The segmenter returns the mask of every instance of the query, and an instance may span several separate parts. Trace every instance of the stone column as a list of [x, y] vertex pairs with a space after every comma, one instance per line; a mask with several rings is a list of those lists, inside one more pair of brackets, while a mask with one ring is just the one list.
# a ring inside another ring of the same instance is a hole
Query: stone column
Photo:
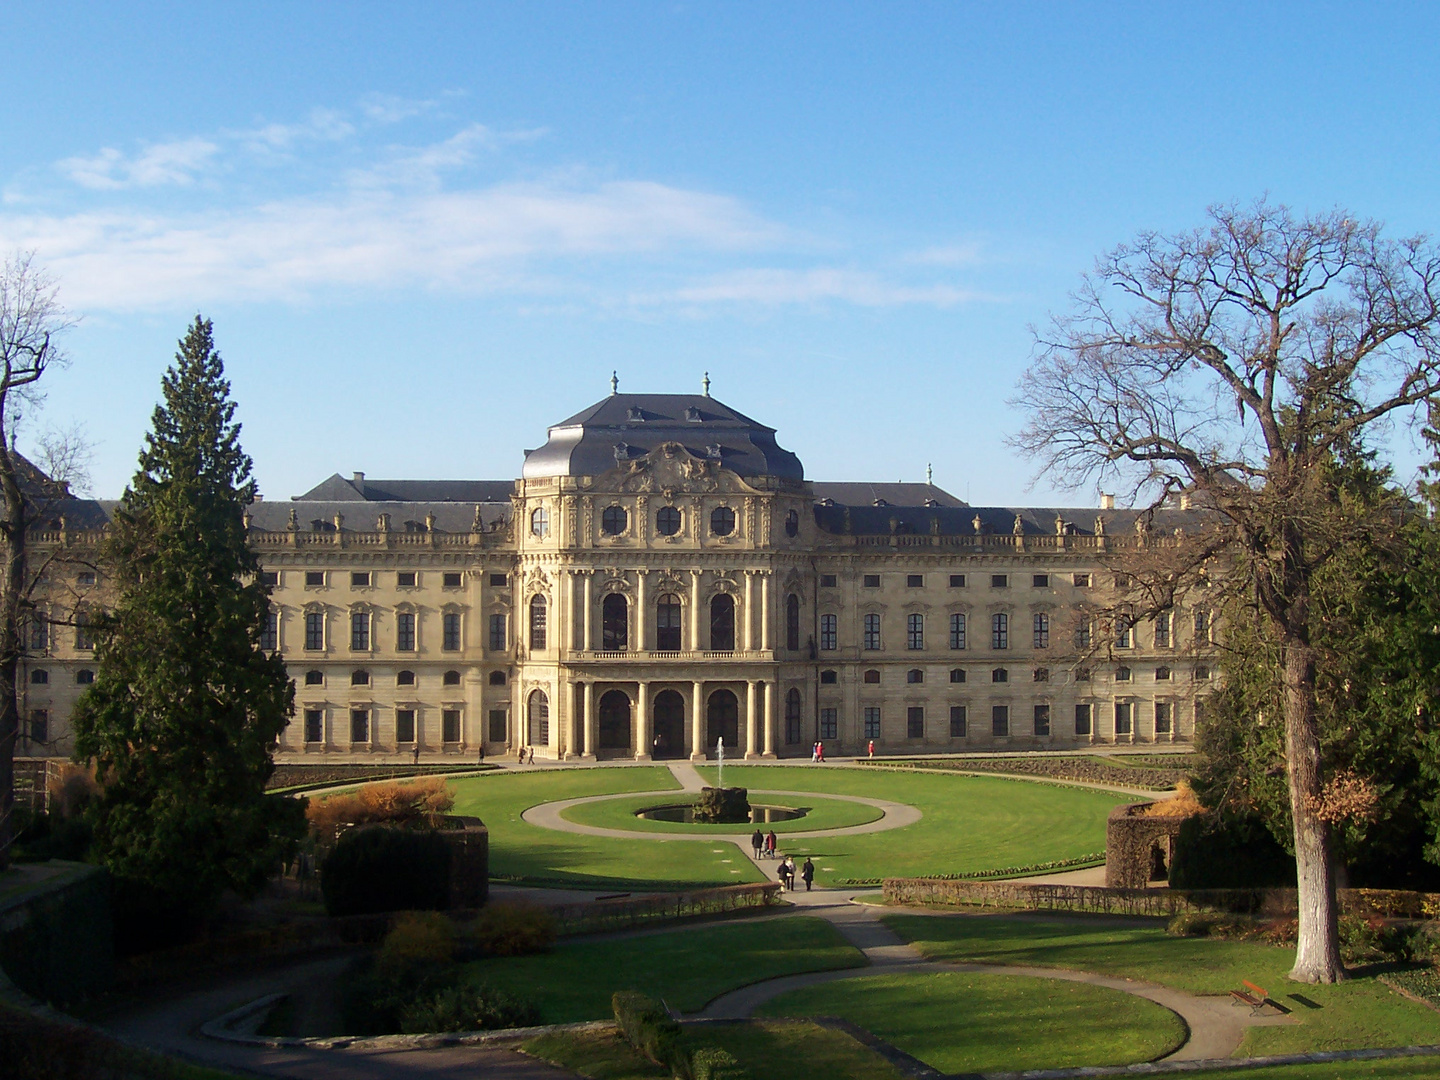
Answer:
[[584, 607], [582, 623], [583, 631], [582, 649], [589, 652], [592, 648], [592, 620], [593, 598], [593, 584], [594, 570], [585, 573], [583, 594], [584, 600]]
[[560, 624], [567, 627], [566, 640], [566, 650], [572, 650], [576, 648], [576, 639], [578, 635], [578, 629], [576, 617], [576, 592], [575, 581], [578, 571], [572, 570], [566, 572], [566, 619]]
[[769, 588], [770, 574], [764, 573], [760, 574], [761, 593], [761, 609], [760, 613], [761, 621], [761, 649], [768, 653], [772, 650], [770, 619], [770, 592]]
[[583, 756], [585, 760], [595, 760], [595, 752], [598, 741], [598, 718], [596, 714], [596, 705], [595, 686], [593, 681], [586, 681], [584, 685], [584, 697], [583, 720], [584, 731], [583, 744]]
[[692, 700], [693, 704], [692, 727], [692, 751], [690, 756], [692, 761], [704, 760], [706, 756], [704, 720], [705, 711], [704, 688], [704, 683], [696, 680], [693, 684]]
[[754, 575], [752, 571], [746, 570], [744, 578], [744, 594], [742, 615], [743, 619], [743, 632], [741, 646], [747, 653], [753, 649], [753, 639], [754, 611], [753, 598], [754, 592], [753, 585]]
[[632, 651], [643, 652], [647, 650], [646, 617], [647, 608], [646, 589], [647, 570], [642, 569], [637, 572], [637, 585], [634, 621], [635, 637], [631, 647]]
[[700, 580], [701, 572], [697, 570], [692, 573], [690, 605], [690, 621], [691, 625], [690, 644], [691, 649], [697, 652], [701, 650], [700, 625]]
[[637, 743], [635, 750], [635, 758], [638, 762], [651, 760], [651, 748], [653, 738], [648, 708], [648, 682], [638, 682], [638, 692], [635, 704]]
[[758, 727], [757, 692], [759, 685], [755, 680], [747, 680], [746, 707], [746, 732], [745, 736], [746, 744], [745, 758], [750, 759], [758, 757]]
[[772, 758], [776, 757], [775, 747], [776, 740], [777, 711], [779, 692], [778, 680], [765, 684], [764, 737], [764, 748], [763, 757]]

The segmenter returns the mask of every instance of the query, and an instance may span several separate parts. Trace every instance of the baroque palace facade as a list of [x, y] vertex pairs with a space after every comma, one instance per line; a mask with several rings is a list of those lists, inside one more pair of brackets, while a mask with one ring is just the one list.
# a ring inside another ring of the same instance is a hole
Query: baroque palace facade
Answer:
[[[833, 754], [1022, 750], [1188, 741], [1214, 674], [1210, 615], [1203, 602], [1133, 625], [1095, 617], [1122, 595], [1124, 554], [1182, 527], [1192, 512], [971, 507], [929, 484], [812, 483], [768, 428], [709, 397], [705, 395], [612, 395], [550, 429], [547, 443], [527, 455], [519, 481], [373, 481], [336, 475], [288, 503], [257, 502], [248, 524], [274, 598], [264, 644], [282, 653], [296, 683], [296, 714], [280, 744], [279, 759], [297, 761], [414, 753], [472, 755], [532, 747], [544, 758], [714, 757], [719, 739], [737, 757], [808, 755], [817, 739]], [[94, 673], [84, 613], [104, 603], [105, 581], [79, 557], [55, 560], [24, 664], [22, 755], [69, 753], [68, 713]], [[35, 538], [39, 552], [92, 552], [114, 503], [70, 499], [58, 505]]]

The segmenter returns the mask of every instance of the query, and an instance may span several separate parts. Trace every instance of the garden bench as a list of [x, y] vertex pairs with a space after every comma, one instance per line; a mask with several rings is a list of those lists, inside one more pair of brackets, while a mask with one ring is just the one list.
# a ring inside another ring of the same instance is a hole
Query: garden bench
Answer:
[[1267, 1004], [1272, 1004], [1266, 990], [1247, 980], [1242, 980], [1243, 989], [1229, 991], [1236, 1003], [1250, 1006], [1252, 1015], [1258, 1015]]

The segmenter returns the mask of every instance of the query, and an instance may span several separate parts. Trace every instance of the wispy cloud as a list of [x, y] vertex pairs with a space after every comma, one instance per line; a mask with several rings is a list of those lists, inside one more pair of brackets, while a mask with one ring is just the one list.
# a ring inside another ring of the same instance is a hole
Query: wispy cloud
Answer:
[[95, 190], [115, 190], [138, 187], [143, 188], [171, 185], [188, 185], [194, 182], [197, 174], [210, 165], [220, 148], [211, 140], [197, 137], [146, 146], [131, 156], [113, 148], [106, 148], [91, 157], [73, 157], [58, 162], [58, 168], [72, 180], [83, 187]]
[[954, 267], [976, 265], [982, 261], [982, 246], [978, 243], [964, 243], [926, 248], [905, 255], [902, 261], [917, 265]]
[[767, 268], [752, 268], [718, 274], [706, 281], [664, 292], [638, 295], [633, 298], [639, 304], [678, 303], [697, 305], [720, 304], [756, 304], [767, 305], [812, 304], [834, 301], [873, 307], [919, 304], [946, 307], [970, 301], [994, 298], [988, 295], [942, 283], [912, 284], [888, 280], [872, 272], [838, 268], [819, 267], [799, 270]]

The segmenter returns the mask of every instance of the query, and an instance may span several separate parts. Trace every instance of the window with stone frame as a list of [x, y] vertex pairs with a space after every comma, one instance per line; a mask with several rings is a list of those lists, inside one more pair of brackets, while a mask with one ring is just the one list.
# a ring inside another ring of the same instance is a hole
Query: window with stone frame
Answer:
[[924, 615], [920, 613], [909, 613], [906, 621], [907, 625], [906, 646], [908, 650], [924, 650]]
[[679, 595], [672, 593], [664, 593], [658, 598], [656, 613], [656, 648], [660, 651], [680, 651], [682, 647], [682, 605]]
[[1009, 707], [1005, 705], [993, 705], [992, 710], [992, 736], [1001, 737], [1006, 737], [1010, 734], [1009, 725]]
[[462, 646], [462, 615], [457, 612], [444, 612], [442, 616], [442, 651], [459, 651]]
[[1033, 727], [1034, 735], [1038, 737], [1048, 737], [1051, 733], [1050, 725], [1051, 709], [1050, 704], [1034, 704], [1033, 711]]
[[838, 708], [830, 707], [823, 707], [820, 711], [820, 739], [825, 740], [838, 740]]
[[864, 709], [863, 718], [863, 737], [867, 739], [877, 739], [881, 737], [881, 708], [867, 705]]
[[994, 613], [991, 618], [992, 630], [991, 649], [1002, 650], [1008, 649], [1008, 614], [1002, 613]]
[[311, 651], [320, 651], [325, 649], [325, 614], [321, 611], [306, 611], [305, 616], [305, 649]]
[[951, 613], [949, 620], [949, 647], [953, 650], [963, 650], [967, 648], [967, 616], [963, 613]]
[[909, 706], [907, 710], [907, 739], [924, 739], [924, 706]]
[[504, 651], [507, 647], [508, 636], [507, 631], [507, 616], [503, 613], [491, 613], [489, 621], [489, 649], [493, 651]]
[[259, 646], [262, 651], [272, 653], [278, 650], [278, 627], [279, 617], [278, 612], [272, 609], [266, 612], [259, 637]]
[[785, 740], [787, 745], [795, 745], [800, 743], [802, 738], [802, 699], [798, 689], [791, 688], [787, 693], [785, 705]]
[[350, 736], [350, 742], [356, 744], [370, 743], [370, 712], [366, 709], [351, 709], [350, 714], [351, 725]]
[[1116, 702], [1115, 707], [1115, 733], [1117, 737], [1124, 736], [1129, 736], [1133, 734], [1133, 704], [1128, 702]]
[[461, 742], [461, 710], [452, 708], [442, 710], [442, 741], [447, 744], [454, 744]]
[[623, 594], [611, 592], [603, 598], [601, 606], [601, 647], [603, 651], [625, 651], [628, 647], [629, 616], [627, 599]]
[[838, 649], [838, 617], [834, 614], [822, 614], [820, 618], [820, 650], [825, 651], [832, 651]]
[[396, 613], [396, 650], [405, 652], [416, 651], [416, 618], [414, 612], [401, 611]]
[[363, 611], [356, 611], [351, 613], [351, 642], [350, 647], [352, 651], [369, 651], [371, 636], [371, 617], [369, 612]]
[[1050, 644], [1050, 616], [1045, 613], [1037, 613], [1033, 616], [1032, 639], [1032, 646], [1037, 649], [1047, 649]]
[[1156, 614], [1154, 622], [1154, 643], [1156, 648], [1170, 648], [1172, 643], [1172, 613], [1168, 611], [1162, 611]]
[[800, 649], [801, 628], [800, 623], [800, 600], [797, 594], [791, 593], [786, 596], [785, 607], [785, 623], [786, 645], [787, 650], [796, 651]]
[[305, 709], [303, 716], [305, 742], [311, 744], [318, 744], [323, 742], [324, 711], [320, 709]]
[[411, 743], [416, 742], [416, 713], [414, 709], [406, 708], [396, 709], [396, 743]]
[[863, 646], [865, 650], [875, 651], [881, 649], [881, 616], [876, 613], [869, 613], [863, 616]]
[[1171, 702], [1157, 701], [1155, 705], [1155, 734], [1159, 736], [1172, 734], [1174, 708]]
[[531, 598], [529, 605], [529, 625], [530, 649], [537, 651], [544, 650], [547, 646], [547, 602], [543, 596], [537, 595]]
[[966, 705], [952, 705], [949, 710], [949, 729], [951, 738], [967, 738], [968, 718], [968, 710]]

